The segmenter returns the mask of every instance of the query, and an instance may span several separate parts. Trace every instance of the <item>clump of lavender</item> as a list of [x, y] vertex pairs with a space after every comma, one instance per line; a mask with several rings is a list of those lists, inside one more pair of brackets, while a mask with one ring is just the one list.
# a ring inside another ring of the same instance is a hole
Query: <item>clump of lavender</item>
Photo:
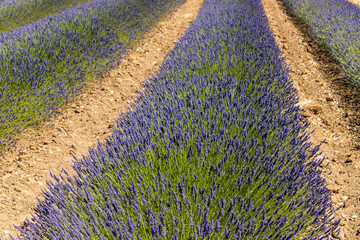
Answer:
[[39, 201], [34, 219], [20, 229], [22, 233], [20, 239], [252, 239], [324, 239], [338, 230], [339, 221], [333, 218], [334, 210], [316, 159], [319, 146], [311, 148], [306, 130], [308, 125], [300, 115], [295, 91], [289, 78], [287, 68], [267, 23], [260, 0], [206, 0], [198, 17], [168, 56], [159, 73], [148, 81], [145, 92], [134, 107], [119, 119], [112, 135], [103, 146], [99, 143], [97, 149], [91, 149], [89, 155], [77, 160], [74, 165], [77, 176], [56, 176], [44, 192], [45, 201]]
[[10, 31], [18, 27], [40, 19], [46, 16], [53, 14], [59, 13], [64, 10], [71, 7], [87, 3], [93, 0], [6, 0], [4, 1], [0, 1], [0, 32], [5, 32]]
[[360, 8], [346, 0], [321, 0], [317, 1], [309, 0], [283, 0], [285, 3], [293, 13], [309, 26], [310, 34], [322, 45], [329, 51], [332, 56], [338, 63], [341, 68], [342, 72], [347, 79], [358, 87], [360, 86], [360, 30], [359, 26], [360, 18]]
[[185, 0], [153, 0], [149, 1], [133, 0], [95, 0], [95, 1], [68, 9], [60, 14], [52, 15], [17, 29], [0, 37], [0, 150], [2, 144], [8, 144], [15, 135], [29, 125], [33, 125], [45, 119], [66, 103], [73, 100], [76, 95], [86, 82], [98, 77], [114, 65], [118, 64], [127, 48], [168, 12], [173, 10]]

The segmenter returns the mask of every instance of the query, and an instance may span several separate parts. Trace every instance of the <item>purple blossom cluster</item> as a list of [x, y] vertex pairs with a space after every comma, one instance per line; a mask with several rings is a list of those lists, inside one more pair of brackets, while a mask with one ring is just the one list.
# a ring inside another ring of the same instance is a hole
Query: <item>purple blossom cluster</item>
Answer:
[[321, 161], [317, 160], [319, 146], [314, 147], [308, 142], [307, 123], [300, 114], [296, 94], [288, 75], [288, 69], [268, 25], [260, 0], [206, 0], [196, 19], [166, 59], [158, 73], [148, 81], [141, 96], [126, 114], [121, 115], [113, 134], [107, 139], [106, 144], [98, 143], [97, 149], [90, 149], [89, 154], [74, 162], [75, 176], [68, 175], [54, 176], [44, 193], [45, 201], [39, 201], [34, 218], [21, 227], [20, 239], [268, 239], [325, 239], [338, 231], [339, 220], [333, 218], [334, 209], [318, 166]]
[[70, 8], [58, 15], [52, 15], [17, 29], [9, 33], [0, 35], [0, 129], [0, 143], [9, 143], [12, 137], [29, 125], [33, 125], [47, 118], [67, 102], [72, 101], [86, 82], [98, 77], [110, 68], [119, 63], [127, 48], [148, 30], [167, 13], [185, 1], [183, 0], [151, 0], [147, 1], [123, 0], [96, 0], [89, 3]]
[[332, 57], [337, 61], [341, 68], [343, 73], [347, 78], [351, 82], [357, 86], [360, 86], [360, 29], [359, 25], [360, 19], [360, 8], [346, 0], [283, 0], [293, 13], [309, 26], [309, 30], [312, 36], [331, 53]]

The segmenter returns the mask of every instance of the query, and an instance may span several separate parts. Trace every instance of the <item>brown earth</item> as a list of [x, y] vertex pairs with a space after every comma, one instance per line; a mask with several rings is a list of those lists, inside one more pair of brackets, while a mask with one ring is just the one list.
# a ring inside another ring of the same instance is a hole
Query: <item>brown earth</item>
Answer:
[[291, 69], [291, 77], [298, 92], [300, 106], [305, 110], [303, 114], [311, 124], [310, 129], [315, 131], [310, 140], [316, 145], [325, 140], [321, 147], [322, 155], [327, 157], [322, 165], [323, 175], [326, 179], [331, 196], [336, 207], [343, 206], [336, 213], [336, 217], [341, 219], [341, 231], [337, 239], [360, 239], [360, 218], [359, 214], [360, 202], [359, 196], [360, 186], [360, 157], [359, 146], [360, 127], [357, 121], [360, 117], [359, 96], [354, 93], [359, 91], [354, 87], [346, 83], [338, 67], [328, 54], [309, 37], [307, 28], [292, 16], [280, 0], [263, 0], [264, 7], [272, 30], [279, 45], [282, 50]]
[[86, 93], [82, 94], [79, 100], [63, 108], [57, 116], [51, 119], [50, 124], [45, 124], [37, 129], [28, 130], [18, 136], [18, 151], [5, 154], [5, 158], [0, 160], [0, 237], [6, 237], [10, 234], [16, 235], [17, 231], [11, 224], [21, 225], [26, 218], [30, 218], [37, 201], [36, 197], [41, 197], [41, 189], [46, 188], [46, 181], [51, 179], [49, 171], [59, 175], [62, 168], [73, 174], [72, 168], [73, 154], [79, 157], [87, 154], [89, 147], [95, 147], [98, 139], [102, 142], [111, 133], [114, 121], [138, 95], [136, 91], [140, 89], [144, 80], [150, 76], [159, 69], [166, 54], [173, 48], [175, 44], [195, 18], [204, 0], [189, 0], [176, 11], [168, 16], [149, 32], [130, 50], [128, 55], [117, 68], [112, 70], [87, 89]]

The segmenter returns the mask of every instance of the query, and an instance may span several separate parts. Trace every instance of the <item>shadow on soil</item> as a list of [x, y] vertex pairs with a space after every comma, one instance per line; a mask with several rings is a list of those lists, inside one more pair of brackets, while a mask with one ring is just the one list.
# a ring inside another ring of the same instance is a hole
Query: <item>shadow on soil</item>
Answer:
[[[286, 6], [281, 0], [278, 1], [283, 11], [288, 15], [295, 26], [302, 34], [304, 41], [308, 46], [307, 51], [313, 54], [317, 63], [319, 64], [319, 69], [326, 75], [329, 86], [335, 95], [339, 96], [340, 99], [339, 106], [345, 110], [345, 117], [348, 121], [349, 131], [360, 139], [360, 87], [353, 84], [342, 74], [339, 66], [336, 61], [326, 49], [326, 47], [322, 45], [311, 37], [309, 27], [298, 19]], [[360, 150], [360, 141], [353, 145], [354, 150]]]

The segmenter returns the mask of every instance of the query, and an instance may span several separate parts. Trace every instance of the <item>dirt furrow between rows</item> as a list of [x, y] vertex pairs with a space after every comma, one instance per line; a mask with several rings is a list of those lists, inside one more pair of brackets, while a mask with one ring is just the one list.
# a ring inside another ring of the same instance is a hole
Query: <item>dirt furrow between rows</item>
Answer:
[[131, 49], [128, 56], [122, 62], [119, 67], [115, 68], [104, 76], [100, 83], [91, 85], [85, 93], [81, 95], [80, 99], [61, 110], [59, 114], [51, 120], [50, 124], [45, 124], [37, 129], [27, 130], [18, 137], [18, 150], [12, 153], [5, 154], [5, 158], [0, 160], [0, 238], [7, 237], [9, 233], [13, 235], [17, 233], [16, 229], [11, 225], [21, 225], [26, 218], [30, 219], [37, 202], [36, 198], [41, 196], [41, 189], [46, 188], [46, 181], [51, 179], [49, 172], [60, 174], [62, 167], [72, 174], [72, 154], [79, 157], [87, 154], [89, 147], [95, 147], [98, 139], [102, 141], [111, 134], [114, 121], [129, 106], [133, 99], [138, 96], [136, 92], [140, 89], [145, 79], [149, 77], [158, 70], [162, 63], [164, 58], [196, 17], [204, 0], [189, 0], [176, 11], [168, 16], [149, 32]]
[[343, 207], [336, 212], [336, 217], [341, 219], [341, 232], [338, 239], [360, 239], [359, 193], [360, 187], [360, 156], [358, 139], [360, 135], [358, 121], [359, 117], [359, 99], [355, 93], [355, 88], [346, 83], [337, 66], [327, 53], [311, 40], [308, 34], [308, 29], [291, 15], [282, 2], [278, 0], [263, 0], [264, 7], [272, 30], [278, 43], [284, 54], [291, 70], [291, 77], [298, 92], [299, 104], [305, 111], [303, 114], [310, 123], [310, 130], [316, 130], [312, 135], [311, 140], [314, 144], [318, 144], [325, 140], [321, 147], [322, 155], [327, 157], [322, 165], [323, 175], [326, 179], [330, 193], [336, 207]]

